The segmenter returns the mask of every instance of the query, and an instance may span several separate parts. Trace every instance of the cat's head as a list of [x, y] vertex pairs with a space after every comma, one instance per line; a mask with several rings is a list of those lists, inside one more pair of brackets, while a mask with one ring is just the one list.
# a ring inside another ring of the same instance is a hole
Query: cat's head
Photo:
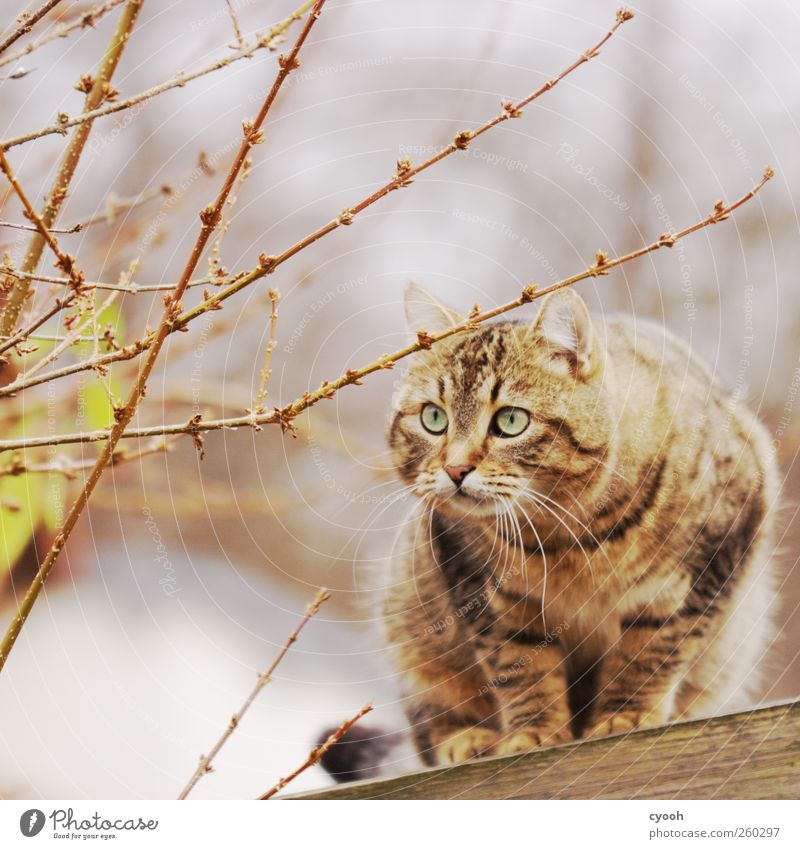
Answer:
[[[416, 353], [396, 397], [389, 434], [394, 460], [402, 479], [413, 486], [416, 495], [433, 497], [442, 509], [482, 516], [494, 516], [497, 501], [524, 503], [531, 494], [569, 493], [574, 501], [594, 491], [607, 468], [614, 427], [605, 376], [604, 348], [582, 299], [570, 287], [545, 296], [535, 321], [490, 323], [438, 342], [429, 350]], [[420, 328], [434, 334], [467, 319], [414, 284], [407, 289], [405, 303], [407, 324], [414, 337]]]

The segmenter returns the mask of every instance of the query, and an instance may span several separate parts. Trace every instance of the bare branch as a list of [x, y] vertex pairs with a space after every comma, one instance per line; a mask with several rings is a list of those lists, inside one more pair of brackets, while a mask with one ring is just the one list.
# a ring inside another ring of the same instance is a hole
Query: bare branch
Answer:
[[94, 25], [94, 23], [108, 12], [126, 0], [108, 0], [79, 15], [73, 20], [60, 25], [36, 39], [32, 40], [23, 47], [14, 52], [0, 58], [0, 67], [10, 64], [23, 58], [45, 44], [57, 39], [67, 37], [73, 30], [86, 28]]
[[[75, 289], [57, 309], [61, 309], [74, 300], [81, 291], [71, 257], [59, 255], [57, 246], [45, 231], [54, 225], [68, 192], [69, 187], [92, 127], [92, 121], [87, 119], [73, 134], [60, 162], [55, 182], [41, 216], [37, 217], [30, 203], [23, 200], [30, 218], [40, 231], [31, 239], [21, 270], [28, 273], [36, 272], [46, 242], [59, 257], [59, 266], [76, 284]], [[112, 78], [140, 11], [143, 0], [127, 0], [96, 77], [92, 80], [84, 102], [84, 116], [89, 114], [108, 96]], [[12, 336], [30, 288], [30, 281], [16, 279], [0, 318], [0, 335]], [[3, 151], [0, 162], [10, 180], [10, 167]], [[41, 321], [30, 332], [41, 326]]]
[[[174, 291], [177, 283], [153, 284], [139, 284], [132, 281], [126, 284], [114, 283], [102, 281], [85, 281], [83, 286], [86, 291], [94, 289], [117, 292], [132, 295], [165, 291]], [[0, 273], [16, 278], [53, 285], [69, 286], [71, 281], [67, 278], [40, 274], [31, 274], [20, 271], [8, 265], [0, 265]], [[211, 276], [207, 276], [189, 281], [187, 288], [217, 284], [221, 281]]]
[[[48, 224], [43, 219], [36, 211], [21, 185], [13, 172], [4, 152], [0, 149], [0, 168], [13, 188], [24, 208], [25, 215], [35, 224], [33, 228], [50, 248], [57, 258], [57, 266], [69, 275], [69, 284], [76, 289], [80, 289], [83, 282], [83, 276], [76, 266], [72, 257], [63, 253]], [[0, 352], [5, 349], [0, 348]]]
[[[115, 410], [115, 422], [101, 453], [88, 475], [81, 491], [69, 511], [54, 541], [18, 609], [0, 645], [0, 672], [4, 666], [9, 654], [59, 555], [87, 504], [105, 469], [111, 461], [117, 445], [136, 412], [146, 389], [147, 382], [163, 345], [181, 308], [180, 300], [211, 236], [218, 225], [224, 205], [252, 147], [263, 139], [261, 128], [283, 84], [292, 70], [298, 66], [298, 54], [319, 14], [326, 0], [317, 0], [289, 54], [280, 58], [278, 73], [254, 121], [245, 124], [239, 149], [214, 203], [200, 211], [202, 225], [194, 246], [174, 293], [166, 297], [162, 317], [150, 348], [124, 404]], [[199, 429], [190, 427], [189, 432], [195, 438]], [[196, 416], [190, 424], [197, 422]]]
[[[0, 221], [0, 227], [4, 227], [24, 231], [35, 232], [39, 229], [34, 225], [28, 225], [20, 223], [7, 221]], [[81, 225], [74, 225], [70, 228], [66, 229], [50, 228], [50, 232], [56, 234], [69, 234], [78, 233], [82, 229]]]
[[373, 705], [369, 702], [353, 717], [345, 721], [329, 736], [325, 742], [313, 749], [302, 765], [286, 777], [282, 778], [268, 791], [258, 798], [260, 800], [267, 800], [271, 798], [307, 769], [317, 764], [322, 758], [347, 732], [354, 725], [365, 715], [373, 710]]
[[244, 40], [241, 29], [236, 12], [231, 1], [232, 0], [225, 0], [229, 15], [236, 38], [236, 42], [239, 48], [244, 47]]
[[[44, 218], [37, 213], [13, 172], [4, 152], [0, 149], [0, 167], [22, 203], [26, 216], [36, 225], [37, 235], [32, 243], [37, 254], [35, 260], [31, 259], [31, 249], [26, 257], [26, 265], [32, 262], [34, 267], [38, 263], [44, 243], [48, 245], [57, 258], [56, 266], [69, 274], [69, 284], [72, 290], [64, 300], [57, 299], [54, 305], [45, 311], [26, 328], [11, 336], [9, 334], [27, 296], [29, 281], [17, 279], [0, 320], [0, 334], [7, 339], [0, 346], [0, 354], [18, 345], [43, 324], [85, 291], [83, 285], [84, 275], [77, 267], [72, 256], [63, 252]], [[0, 369], [4, 363], [0, 359]]]
[[[113, 223], [121, 212], [129, 211], [141, 206], [158, 197], [169, 196], [174, 190], [171, 185], [166, 183], [135, 195], [124, 198], [116, 198], [112, 193], [106, 200], [104, 210], [91, 215], [62, 230], [51, 228], [51, 232], [58, 233], [67, 233], [80, 232], [92, 225], [106, 222]], [[44, 282], [63, 283], [68, 283], [68, 279], [29, 274], [17, 271], [16, 274], [23, 274], [28, 279], [35, 281], [40, 280]], [[14, 270], [2, 265], [0, 269], [0, 273], [15, 276]], [[18, 225], [21, 229], [36, 229], [27, 225]], [[8, 247], [10, 243], [0, 244], [0, 250]], [[100, 288], [94, 283], [94, 288]]]
[[276, 345], [277, 304], [280, 299], [280, 294], [277, 289], [271, 288], [269, 294], [271, 306], [268, 344], [266, 349], [264, 363], [260, 374], [259, 389], [252, 410], [253, 414], [260, 414], [264, 412], [263, 403], [266, 397], [267, 385], [271, 375], [271, 363], [272, 355]]
[[416, 166], [408, 159], [398, 160], [395, 176], [379, 189], [353, 206], [342, 211], [338, 216], [277, 255], [261, 255], [259, 266], [251, 271], [240, 275], [237, 280], [214, 295], [210, 302], [205, 302], [186, 312], [176, 321], [176, 330], [184, 326], [194, 318], [221, 303], [231, 296], [260, 278], [272, 273], [287, 260], [341, 226], [348, 226], [352, 224], [356, 216], [393, 191], [408, 186], [416, 176], [457, 151], [466, 149], [471, 141], [508, 120], [521, 117], [525, 108], [551, 89], [575, 70], [599, 54], [601, 48], [609, 41], [620, 26], [634, 16], [628, 10], [618, 10], [615, 22], [603, 38], [566, 68], [535, 91], [517, 103], [503, 102], [501, 112], [475, 129], [459, 131], [450, 144], [421, 164]]
[[[60, 474], [69, 480], [75, 479], [79, 473], [90, 470], [94, 466], [95, 460], [78, 460], [68, 457], [58, 456], [54, 460], [44, 463], [29, 463], [20, 457], [15, 457], [10, 463], [0, 468], [0, 477], [42, 473], [53, 474]], [[148, 444], [132, 451], [125, 451], [121, 450], [114, 453], [110, 465], [116, 467], [124, 463], [138, 460], [151, 455], [168, 452], [177, 438], [166, 439], [162, 437], [156, 437]]]
[[31, 31], [37, 22], [63, 0], [46, 0], [37, 10], [32, 13], [24, 13], [18, 20], [21, 22], [19, 27], [0, 43], [0, 55], [9, 47], [19, 39]]
[[276, 38], [282, 34], [309, 9], [313, 6], [315, 0], [307, 0], [284, 20], [276, 24], [265, 34], [236, 51], [201, 69], [188, 73], [180, 73], [172, 79], [129, 98], [110, 103], [74, 118], [68, 117], [40, 130], [9, 139], [0, 142], [0, 148], [5, 150], [51, 134], [64, 134], [68, 129], [89, 121], [125, 110], [170, 90], [181, 87], [194, 80], [223, 68], [244, 58], [250, 58], [260, 49], [271, 49]]
[[[170, 333], [182, 330], [193, 320], [213, 309], [245, 287], [273, 272], [283, 263], [340, 226], [352, 224], [355, 216], [393, 191], [410, 185], [414, 177], [450, 155], [468, 145], [469, 141], [507, 120], [520, 117], [524, 108], [553, 87], [576, 69], [594, 57], [621, 25], [632, 17], [632, 13], [619, 9], [614, 24], [601, 40], [561, 72], [527, 97], [515, 104], [504, 102], [501, 114], [490, 119], [473, 131], [461, 131], [455, 137], [452, 143], [418, 166], [414, 166], [409, 160], [398, 160], [394, 178], [353, 207], [345, 210], [327, 224], [314, 231], [277, 255], [260, 254], [257, 268], [235, 275], [228, 284], [198, 305], [177, 317], [170, 328]], [[150, 348], [155, 337], [153, 333], [117, 352], [54, 370], [31, 383], [23, 377], [0, 389], [0, 397], [13, 394], [27, 387], [119, 361], [132, 359]]]
[[105, 222], [113, 223], [121, 212], [129, 211], [145, 204], [151, 200], [161, 197], [168, 197], [175, 191], [170, 183], [163, 183], [139, 194], [128, 197], [118, 198], [112, 195], [106, 199], [104, 211], [95, 213], [72, 225], [72, 230], [83, 230], [92, 225]]
[[204, 775], [212, 771], [211, 763], [233, 733], [261, 691], [271, 680], [276, 669], [298, 637], [303, 628], [318, 612], [322, 604], [330, 598], [330, 594], [323, 587], [308, 606], [304, 615], [284, 644], [266, 671], [260, 675], [256, 684], [241, 707], [232, 717], [224, 732], [213, 746], [207, 755], [202, 755], [195, 771], [177, 798], [184, 801], [194, 787]]
[[[595, 262], [582, 271], [543, 288], [530, 285], [524, 288], [519, 297], [493, 309], [471, 314], [468, 320], [436, 334], [430, 334], [420, 328], [417, 341], [392, 353], [388, 353], [357, 369], [350, 369], [333, 381], [325, 381], [312, 393], [307, 392], [290, 404], [267, 413], [214, 420], [202, 420], [191, 427], [185, 423], [147, 427], [127, 430], [123, 438], [139, 438], [160, 435], [186, 433], [278, 424], [284, 431], [293, 429], [292, 420], [305, 410], [322, 400], [331, 399], [342, 387], [360, 384], [362, 379], [372, 373], [391, 368], [400, 360], [418, 351], [428, 349], [437, 343], [456, 334], [466, 332], [487, 321], [540, 298], [552, 292], [583, 280], [607, 274], [613, 268], [663, 248], [671, 248], [679, 240], [699, 230], [727, 219], [730, 214], [756, 195], [774, 173], [768, 166], [759, 183], [736, 201], [728, 205], [717, 205], [709, 216], [673, 234], [662, 234], [654, 242], [628, 253], [612, 259], [602, 254], [602, 263], [595, 256]], [[111, 437], [111, 431], [99, 430], [91, 432], [41, 436], [14, 440], [0, 440], [0, 452], [40, 446], [102, 441]]]
[[106, 299], [99, 308], [94, 308], [89, 316], [78, 322], [66, 336], [45, 356], [41, 358], [26, 370], [26, 375], [33, 376], [59, 357], [63, 351], [72, 345], [80, 338], [87, 325], [101, 316], [115, 300], [118, 293], [112, 292]]

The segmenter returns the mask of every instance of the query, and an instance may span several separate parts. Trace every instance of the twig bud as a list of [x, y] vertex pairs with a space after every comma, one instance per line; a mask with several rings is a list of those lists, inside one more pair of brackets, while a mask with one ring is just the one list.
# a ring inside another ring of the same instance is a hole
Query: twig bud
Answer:
[[265, 138], [263, 130], [260, 129], [256, 130], [253, 124], [247, 120], [242, 120], [243, 135], [246, 141], [251, 145], [255, 145], [263, 143]]
[[103, 98], [104, 102], [115, 102], [119, 97], [119, 91], [106, 80], [103, 84]]
[[105, 328], [102, 337], [106, 344], [107, 350], [111, 351], [112, 350], [116, 351], [120, 350], [120, 346], [117, 344], [114, 331], [114, 327], [112, 323], [109, 323]]
[[69, 191], [65, 185], [59, 185], [52, 189], [50, 193], [50, 205], [57, 206], [61, 204]]
[[[183, 305], [180, 300], [175, 300], [171, 294], [165, 294], [163, 299], [165, 307], [167, 319], [170, 326], [175, 326], [183, 311]], [[178, 327], [179, 332], [188, 332], [188, 327], [185, 325]]]
[[224, 309], [222, 305], [219, 301], [213, 301], [213, 295], [205, 288], [203, 292], [204, 300], [204, 306], [207, 311], [216, 311]]
[[258, 258], [260, 268], [266, 273], [272, 273], [276, 267], [277, 257], [273, 255], [268, 255], [264, 253], [260, 253]]
[[407, 158], [402, 159], [398, 159], [396, 166], [396, 176], [398, 180], [397, 187], [407, 187], [413, 182], [413, 178], [405, 176], [413, 169], [413, 164], [411, 160]]
[[431, 348], [435, 341], [435, 339], [423, 329], [417, 330], [417, 337], [419, 345], [423, 348], [427, 350]]
[[297, 429], [292, 420], [296, 415], [293, 410], [293, 406], [291, 403], [282, 408], [274, 407], [273, 411], [281, 428], [282, 433], [289, 432], [295, 439], [297, 435]]
[[453, 141], [454, 146], [458, 149], [465, 150], [468, 148], [469, 144], [473, 137], [473, 135], [469, 130], [464, 130], [457, 134]]
[[296, 56], [292, 58], [279, 54], [278, 61], [280, 68], [289, 72], [301, 66], [299, 60]]
[[199, 212], [199, 216], [202, 223], [207, 227], [211, 227], [215, 225], [220, 213], [213, 204], [209, 204]]
[[714, 210], [711, 217], [713, 218], [715, 222], [726, 220], [729, 217], [727, 213], [727, 209], [725, 205], [723, 200], [718, 200], [714, 205]]
[[187, 431], [191, 436], [195, 448], [199, 455], [199, 459], [203, 460], [205, 455], [203, 434], [199, 431], [199, 425], [202, 419], [202, 414], [197, 414], [191, 418], [187, 424]]
[[86, 73], [81, 76], [79, 80], [75, 85], [75, 89], [83, 93], [89, 93], [93, 88], [95, 81], [91, 74]]

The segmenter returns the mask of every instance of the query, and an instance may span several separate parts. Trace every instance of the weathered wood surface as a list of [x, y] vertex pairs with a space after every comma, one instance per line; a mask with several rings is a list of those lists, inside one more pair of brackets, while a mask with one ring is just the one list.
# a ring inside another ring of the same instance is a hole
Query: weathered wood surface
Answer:
[[288, 797], [296, 799], [750, 799], [800, 799], [800, 701], [707, 720], [695, 721], [589, 742], [579, 742], [518, 756], [488, 758], [449, 768], [432, 769], [383, 780], [355, 782], [324, 790]]

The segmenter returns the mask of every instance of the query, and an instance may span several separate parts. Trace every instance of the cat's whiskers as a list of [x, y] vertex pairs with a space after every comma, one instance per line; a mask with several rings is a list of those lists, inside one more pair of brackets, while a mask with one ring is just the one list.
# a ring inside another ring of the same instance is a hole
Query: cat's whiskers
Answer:
[[[545, 631], [547, 630], [545, 613], [548, 572], [548, 567], [546, 551], [540, 536], [532, 521], [528, 515], [523, 513], [524, 517], [534, 534], [536, 538], [541, 554], [543, 566], [543, 574], [541, 594], [541, 611], [543, 627]], [[511, 504], [507, 504], [509, 513], [517, 524], [519, 531], [521, 551], [525, 550], [521, 527], [519, 525], [518, 517], [516, 516]]]
[[[393, 539], [390, 555], [392, 558], [396, 556], [396, 548], [403, 532], [415, 513], [419, 509], [424, 511], [426, 504], [425, 500], [413, 500], [402, 521], [399, 523]], [[413, 562], [416, 557], [416, 538], [419, 526], [419, 519], [416, 520], [417, 530], [414, 535], [414, 543], [411, 549], [411, 556]]]
[[[498, 539], [500, 539], [500, 545], [503, 545], [502, 540], [503, 538], [500, 529], [500, 509], [502, 505], [498, 500], [493, 500], [494, 516], [494, 523], [495, 531], [491, 548], [484, 562], [484, 568], [493, 562], [495, 549], [498, 547]], [[501, 573], [499, 579], [494, 579], [496, 564], [493, 564], [489, 578], [490, 587], [496, 581], [503, 582], [503, 567], [501, 567]], [[487, 607], [491, 600], [492, 595], [488, 596]], [[497, 559], [499, 563], [499, 555]]]
[[433, 561], [437, 568], [440, 568], [436, 555], [433, 542], [433, 520], [435, 501], [435, 497], [428, 497], [426, 500], [428, 511], [428, 543]]
[[[562, 525], [567, 532], [574, 540], [581, 552], [588, 567], [593, 586], [595, 583], [595, 577], [590, 557], [584, 548], [579, 538], [564, 520], [545, 502], [540, 500], [529, 491], [525, 491], [518, 496], [522, 499], [527, 498], [539, 507], [550, 513], [557, 522]], [[533, 529], [533, 525], [527, 514], [523, 514]]]
[[571, 511], [555, 499], [533, 488], [529, 484], [523, 492], [525, 494], [532, 495], [541, 500], [545, 501], [560, 510], [581, 527], [597, 546], [601, 548], [601, 542], [595, 535], [589, 527]]

